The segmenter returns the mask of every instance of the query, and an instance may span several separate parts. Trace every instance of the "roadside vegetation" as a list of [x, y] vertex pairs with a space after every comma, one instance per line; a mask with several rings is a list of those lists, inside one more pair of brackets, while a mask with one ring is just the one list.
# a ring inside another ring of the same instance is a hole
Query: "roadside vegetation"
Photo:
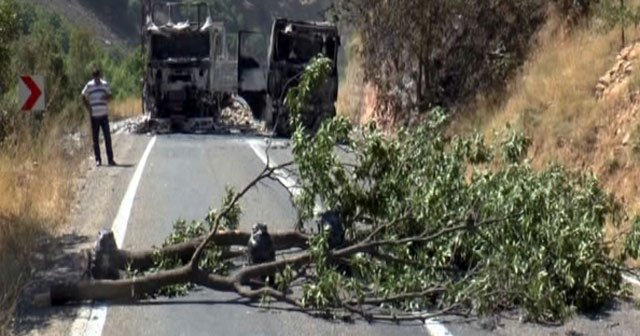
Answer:
[[[337, 0], [332, 15], [350, 24], [356, 38], [349, 48], [351, 63], [346, 75], [348, 91], [341, 93], [340, 107], [343, 116], [326, 123], [312, 138], [295, 118], [331, 67], [330, 60], [316, 59], [302, 76], [300, 84], [287, 98], [297, 129], [292, 138], [294, 162], [267, 168], [242, 191], [227, 190], [225, 202], [201, 221], [176, 223], [174, 232], [161, 248], [145, 251], [108, 251], [128, 278], [52, 286], [49, 294], [58, 302], [92, 299], [143, 299], [160, 295], [183, 295], [196, 284], [268, 303], [279, 300], [315, 316], [348, 320], [358, 316], [368, 320], [423, 320], [444, 313], [483, 316], [507, 311], [519, 313], [525, 321], [562, 322], [575, 314], [604, 308], [615, 299], [629, 295], [621, 276], [640, 256], [640, 204], [637, 193], [640, 173], [637, 169], [640, 121], [635, 117], [640, 79], [636, 69], [605, 99], [594, 94], [599, 78], [610, 70], [622, 45], [632, 44], [636, 35], [639, 2], [629, 1], [621, 8], [618, 1], [528, 0], [510, 1], [403, 1]], [[1, 167], [26, 167], [0, 176], [0, 186], [5, 185], [17, 195], [0, 201], [8, 219], [0, 223], [0, 257], [11, 281], [2, 281], [2, 311], [10, 307], [22, 281], [28, 274], [28, 255], [38, 234], [62, 224], [72, 193], [71, 183], [50, 178], [49, 168], [60, 164], [60, 171], [75, 172], [74, 159], [53, 139], [82, 124], [84, 114], [76, 95], [94, 66], [101, 65], [116, 90], [118, 114], [126, 115], [138, 105], [140, 54], [97, 48], [88, 35], [47, 14], [25, 15], [13, 0], [0, 0], [0, 40], [1, 87], [13, 88], [16, 75], [25, 71], [46, 73], [52, 94], [47, 113], [41, 117], [20, 113], [8, 93], [0, 101], [3, 116]], [[302, 193], [295, 198], [302, 230], [271, 233], [274, 250], [300, 248], [296, 256], [235, 268], [228, 260], [239, 255], [231, 246], [245, 247], [252, 233], [236, 231], [242, 212], [237, 201], [261, 180], [270, 179], [295, 163]], [[318, 200], [338, 220], [315, 224], [313, 211]], [[338, 144], [355, 159], [344, 163], [334, 152]]]
[[[342, 82], [340, 113], [354, 120], [374, 121], [391, 134], [396, 126], [417, 124], [429, 115], [431, 98], [421, 104], [417, 88], [421, 84], [429, 95], [442, 96], [440, 100], [451, 119], [449, 135], [480, 133], [489, 139], [506, 125], [526, 135], [532, 142], [526, 154], [534, 168], [541, 169], [556, 163], [572, 171], [593, 172], [604, 189], [612, 194], [630, 214], [640, 210], [640, 173], [637, 154], [640, 120], [637, 113], [640, 66], [638, 59], [638, 24], [640, 20], [640, 2], [635, 0], [608, 1], [514, 1], [486, 9], [503, 11], [505, 19], [522, 16], [522, 11], [534, 5], [539, 6], [525, 22], [538, 27], [509, 43], [518, 43], [518, 48], [493, 48], [502, 44], [500, 34], [491, 35], [493, 40], [468, 44], [468, 40], [460, 39], [435, 48], [439, 51], [429, 54], [424, 64], [443, 63], [442, 57], [451, 48], [472, 49], [492, 57], [481, 59], [480, 71], [491, 71], [496, 65], [502, 69], [494, 74], [492, 85], [484, 77], [464, 76], [463, 72], [475, 69], [457, 65], [468, 60], [453, 58], [444, 60], [453, 71], [442, 71], [426, 66], [419, 81], [420, 49], [408, 49], [408, 53], [396, 54], [388, 52], [399, 48], [377, 50], [364, 41], [382, 39], [386, 34], [383, 27], [388, 25], [401, 30], [404, 23], [393, 18], [401, 17], [385, 12], [382, 3], [338, 2], [343, 17], [364, 10], [380, 10], [389, 16], [378, 23], [353, 20], [355, 26], [369, 33], [351, 41], [356, 52], [351, 54], [346, 82]], [[473, 82], [475, 77], [483, 82], [467, 94], [447, 90], [447, 75]], [[614, 236], [629, 229], [632, 223], [629, 218], [618, 228], [607, 226], [607, 236]], [[427, 13], [448, 8], [444, 5], [455, 6], [454, 2], [434, 2], [422, 9]], [[435, 29], [412, 35], [413, 40], [445, 33]], [[607, 87], [605, 96], [598, 93], [603, 77]], [[383, 76], [374, 71], [370, 75], [366, 69], [387, 68]], [[470, 14], [478, 13], [478, 5], [468, 5]], [[479, 39], [486, 38], [484, 34], [470, 34]], [[429, 89], [429, 82], [437, 89]], [[502, 28], [510, 29], [508, 22]], [[522, 47], [525, 53], [516, 53]], [[472, 19], [468, 24], [475, 28]], [[480, 2], [489, 6], [490, 2]]]
[[[640, 212], [640, 170], [638, 166], [640, 157], [635, 149], [640, 135], [637, 131], [640, 121], [638, 114], [638, 91], [637, 80], [640, 76], [640, 64], [636, 55], [639, 49], [638, 16], [640, 1], [625, 1], [625, 10], [620, 12], [618, 6], [597, 7], [596, 16], [586, 23], [567, 32], [560, 16], [552, 16], [538, 34], [538, 44], [516, 76], [511, 79], [500, 100], [484, 94], [459, 109], [459, 114], [455, 116], [451, 132], [458, 134], [478, 131], [488, 137], [507, 124], [528, 136], [532, 140], [527, 156], [535, 168], [540, 169], [551, 163], [559, 164], [569, 170], [594, 173], [602, 187], [613, 195], [630, 214]], [[617, 227], [606, 226], [607, 236], [613, 237], [630, 229], [634, 221], [630, 218]], [[626, 69], [616, 68], [623, 62]], [[603, 82], [607, 89], [599, 89]]]
[[140, 116], [142, 115], [142, 102], [139, 96], [132, 96], [127, 98], [121, 98], [114, 101], [110, 107], [110, 121], [116, 121], [130, 118]]
[[[127, 270], [127, 278], [116, 281], [107, 280], [54, 285], [46, 295], [53, 303], [92, 299], [141, 299], [163, 295], [184, 295], [194, 284], [220, 291], [230, 291], [262, 302], [281, 301], [314, 316], [345, 320], [361, 319], [390, 321], [425, 320], [441, 314], [484, 316], [508, 311], [520, 314], [523, 320], [548, 323], [566, 320], [577, 312], [590, 312], [607, 306], [614, 298], [628, 295], [622, 279], [626, 258], [637, 258], [640, 252], [640, 223], [625, 237], [605, 238], [605, 224], [619, 225], [625, 212], [591, 175], [570, 172], [556, 165], [535, 171], [525, 157], [531, 140], [519, 132], [507, 128], [491, 143], [479, 134], [468, 137], [447, 137], [447, 117], [443, 109], [432, 109], [427, 120], [415, 129], [399, 129], [395, 137], [383, 136], [372, 123], [358, 128], [342, 117], [326, 122], [313, 137], [301, 125], [299, 115], [318, 84], [332, 71], [330, 59], [315, 59], [301, 77], [299, 86], [289, 92], [287, 99], [297, 129], [292, 138], [294, 161], [275, 167], [266, 166], [257, 178], [240, 191], [228, 190], [223, 204], [200, 221], [176, 222], [175, 230], [160, 249], [144, 251], [106, 251], [112, 268]], [[262, 234], [236, 231], [242, 211], [237, 202], [263, 179], [270, 179], [294, 163], [299, 171], [301, 192], [295, 199], [302, 231], [272, 233], [273, 240]], [[254, 263], [246, 267], [237, 267], [227, 259], [236, 256], [228, 247], [246, 244], [251, 236], [259, 250], [248, 250]], [[301, 248], [300, 253], [282, 260], [259, 257], [293, 247]], [[320, 220], [315, 235], [313, 217], [318, 201], [334, 219]], [[334, 149], [338, 144], [355, 159], [344, 163]], [[613, 255], [614, 247], [621, 242], [624, 248]]]
[[[84, 122], [87, 114], [79, 98], [80, 91], [89, 78], [93, 67], [100, 66], [105, 70], [106, 78], [113, 82], [115, 98], [123, 99], [140, 93], [138, 73], [142, 70], [139, 53], [115, 50], [106, 50], [98, 46], [89, 34], [68, 24], [61, 18], [16, 0], [0, 0], [0, 185], [3, 191], [0, 201], [0, 299], [0, 334], [7, 334], [17, 293], [30, 275], [30, 258], [41, 238], [54, 236], [64, 225], [74, 197], [75, 183], [81, 160], [89, 153], [82, 137], [70, 135], [86, 127]], [[37, 74], [47, 76], [46, 112], [21, 112], [16, 98], [18, 79], [21, 74]]]

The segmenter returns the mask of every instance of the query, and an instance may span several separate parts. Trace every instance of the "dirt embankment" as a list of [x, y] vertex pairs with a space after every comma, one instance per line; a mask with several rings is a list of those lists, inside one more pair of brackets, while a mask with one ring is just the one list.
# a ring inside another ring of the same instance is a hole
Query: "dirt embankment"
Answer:
[[621, 48], [620, 31], [616, 29], [606, 33], [590, 28], [584, 28], [567, 35], [559, 34], [551, 26], [541, 33], [542, 41], [536, 52], [532, 54], [518, 76], [511, 82], [505, 99], [498, 104], [486, 102], [480, 97], [469, 112], [455, 120], [454, 132], [470, 132], [478, 129], [489, 138], [509, 124], [523, 131], [532, 141], [528, 157], [535, 167], [543, 167], [549, 164], [556, 163], [573, 170], [593, 173], [604, 187], [616, 197], [631, 216], [640, 212], [640, 119], [640, 49], [640, 32], [630, 28], [626, 30], [631, 37], [625, 48]]

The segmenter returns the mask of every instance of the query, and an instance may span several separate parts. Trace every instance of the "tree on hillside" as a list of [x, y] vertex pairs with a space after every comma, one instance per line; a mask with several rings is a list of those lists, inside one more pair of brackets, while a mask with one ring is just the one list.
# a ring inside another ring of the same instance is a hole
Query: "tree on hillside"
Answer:
[[437, 105], [452, 106], [478, 93], [502, 88], [506, 79], [524, 60], [532, 44], [532, 38], [545, 19], [549, 3], [559, 3], [564, 13], [588, 13], [591, 0], [517, 0], [484, 0], [462, 1], [456, 0], [404, 1], [336, 0], [334, 7], [334, 15], [357, 31], [362, 39], [362, 52], [367, 80], [373, 82], [379, 90], [382, 107], [392, 111], [410, 109], [418, 111], [426, 111]]
[[70, 76], [70, 85], [75, 88], [83, 87], [86, 82], [91, 76], [92, 68], [96, 67], [101, 55], [100, 51], [93, 41], [92, 36], [86, 31], [78, 29], [71, 30], [70, 41], [70, 46], [67, 61], [68, 67], [75, 69]]
[[59, 16], [40, 12], [30, 25], [28, 32], [19, 39], [14, 46], [13, 68], [16, 74], [22, 74], [35, 73], [45, 75], [47, 82], [47, 100], [48, 110], [52, 113], [60, 112], [70, 94], [69, 85], [69, 79], [65, 63], [66, 51], [63, 45], [67, 37], [65, 24]]

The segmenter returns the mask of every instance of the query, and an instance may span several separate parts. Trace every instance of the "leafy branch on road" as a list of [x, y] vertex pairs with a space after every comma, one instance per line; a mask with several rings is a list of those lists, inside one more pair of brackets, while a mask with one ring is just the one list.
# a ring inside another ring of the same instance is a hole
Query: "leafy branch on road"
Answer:
[[[392, 137], [385, 136], [372, 125], [355, 128], [339, 117], [327, 122], [312, 136], [299, 125], [293, 137], [293, 150], [301, 191], [295, 199], [304, 227], [299, 231], [270, 233], [274, 251], [295, 251], [270, 261], [243, 266], [233, 263], [253, 234], [236, 230], [241, 214], [239, 200], [256, 185], [291, 165], [268, 166], [240, 192], [228, 191], [220, 211], [211, 211], [203, 222], [179, 222], [163, 247], [150, 251], [116, 251], [111, 261], [120, 269], [128, 268], [133, 275], [125, 279], [87, 281], [52, 286], [49, 295], [53, 303], [98, 299], [141, 299], [160, 294], [180, 295], [189, 289], [188, 283], [257, 300], [270, 299], [286, 303], [315, 316], [349, 319], [359, 316], [367, 320], [424, 320], [440, 313], [486, 315], [518, 308], [528, 321], [561, 321], [576, 312], [601, 308], [625, 290], [621, 277], [626, 258], [640, 256], [640, 224], [635, 224], [619, 253], [603, 233], [606, 224], [617, 226], [625, 215], [614, 199], [601, 188], [593, 176], [570, 172], [556, 165], [535, 171], [526, 160], [528, 140], [515, 130], [508, 130], [494, 143], [487, 143], [483, 136], [449, 137], [444, 131], [448, 119], [442, 110], [434, 109], [426, 123], [416, 129], [402, 130]], [[293, 116], [314, 89], [315, 78], [321, 78], [327, 61], [320, 59], [313, 62], [300, 80], [303, 86], [288, 97]], [[354, 159], [346, 165], [335, 149], [338, 142]], [[318, 219], [314, 209], [318, 201], [328, 210]], [[321, 230], [312, 235], [308, 227], [315, 219]]]

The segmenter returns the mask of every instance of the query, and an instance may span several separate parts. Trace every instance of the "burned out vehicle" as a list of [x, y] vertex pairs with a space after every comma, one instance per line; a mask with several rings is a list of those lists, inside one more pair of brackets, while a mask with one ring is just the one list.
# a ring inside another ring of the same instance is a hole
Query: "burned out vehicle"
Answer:
[[[290, 124], [290, 115], [285, 101], [288, 90], [298, 85], [300, 75], [312, 59], [320, 54], [332, 60], [334, 65], [332, 73], [312, 98], [302, 114], [303, 125], [312, 133], [318, 129], [323, 120], [335, 116], [336, 112], [335, 104], [338, 93], [338, 81], [337, 62], [340, 40], [337, 27], [331, 23], [302, 21], [281, 18], [275, 20], [272, 28], [265, 65], [259, 62], [261, 57], [255, 57], [257, 52], [250, 49], [257, 44], [248, 42], [251, 38], [250, 34], [240, 34], [240, 41], [238, 61], [238, 85], [239, 93], [251, 105], [255, 117], [263, 119], [279, 136], [289, 137], [293, 130]], [[264, 80], [260, 75], [261, 67], [267, 68]], [[266, 97], [263, 101], [259, 97]]]
[[147, 65], [144, 79], [143, 100], [146, 112], [150, 114], [150, 122], [158, 129], [207, 130], [213, 128], [221, 109], [230, 96], [237, 90], [237, 62], [230, 58], [227, 47], [225, 26], [221, 22], [213, 22], [207, 3], [202, 2], [196, 3], [170, 3], [149, 4], [145, 11], [146, 21], [143, 34], [143, 45], [147, 52]]

